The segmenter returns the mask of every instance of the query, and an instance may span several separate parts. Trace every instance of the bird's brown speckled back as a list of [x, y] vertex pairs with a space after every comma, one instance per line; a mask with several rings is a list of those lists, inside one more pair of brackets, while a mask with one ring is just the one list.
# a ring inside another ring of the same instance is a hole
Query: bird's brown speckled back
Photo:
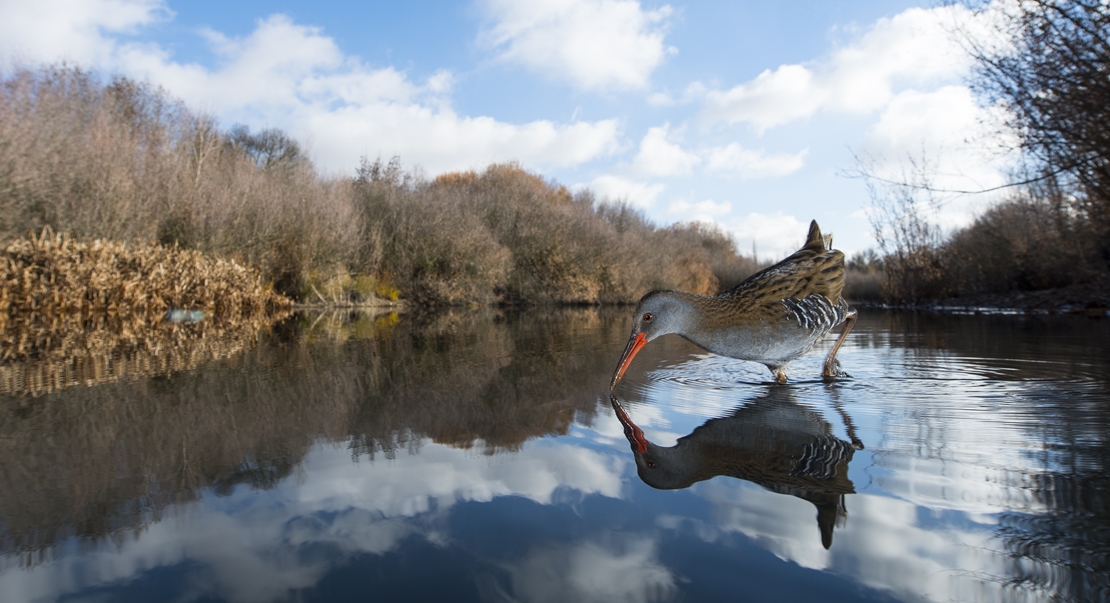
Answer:
[[801, 249], [774, 265], [754, 274], [732, 289], [715, 296], [706, 309], [708, 314], [722, 313], [721, 320], [735, 320], [736, 316], [741, 315], [754, 322], [772, 318], [784, 314], [783, 299], [801, 299], [817, 294], [825, 296], [833, 306], [839, 304], [844, 285], [844, 253], [830, 248], [816, 221], [812, 220], [805, 245]]

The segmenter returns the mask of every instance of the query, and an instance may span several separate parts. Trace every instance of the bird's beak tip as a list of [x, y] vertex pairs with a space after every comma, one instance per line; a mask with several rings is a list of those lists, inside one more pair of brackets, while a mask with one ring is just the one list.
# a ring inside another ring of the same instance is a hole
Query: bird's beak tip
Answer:
[[615, 388], [616, 384], [621, 380], [625, 371], [637, 353], [647, 342], [645, 333], [636, 333], [631, 336], [624, 352], [620, 360], [610, 385], [611, 391]]

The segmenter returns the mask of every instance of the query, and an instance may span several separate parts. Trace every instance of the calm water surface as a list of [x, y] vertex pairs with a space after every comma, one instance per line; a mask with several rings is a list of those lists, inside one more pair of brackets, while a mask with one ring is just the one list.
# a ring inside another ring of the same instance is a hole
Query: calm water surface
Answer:
[[0, 367], [0, 601], [40, 601], [786, 601], [1110, 601], [1110, 321], [1081, 318], [864, 313], [839, 358], [852, 377], [827, 386], [818, 379], [825, 346], [791, 365], [789, 385], [775, 387], [764, 367], [710, 355], [675, 337], [646, 346], [610, 400], [608, 382], [629, 333], [628, 310], [535, 310], [526, 313], [454, 312], [428, 316], [298, 316], [251, 340], [236, 335], [225, 348], [214, 331], [170, 351], [163, 346], [117, 345], [109, 358], [42, 359]]

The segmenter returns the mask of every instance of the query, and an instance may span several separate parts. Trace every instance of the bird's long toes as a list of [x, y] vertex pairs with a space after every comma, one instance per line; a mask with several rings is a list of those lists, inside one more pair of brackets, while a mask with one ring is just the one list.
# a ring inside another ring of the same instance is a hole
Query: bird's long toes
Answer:
[[835, 359], [831, 365], [827, 364], [824, 368], [822, 374], [823, 380], [827, 382], [831, 382], [839, 378], [851, 378], [851, 375], [842, 369], [839, 361]]

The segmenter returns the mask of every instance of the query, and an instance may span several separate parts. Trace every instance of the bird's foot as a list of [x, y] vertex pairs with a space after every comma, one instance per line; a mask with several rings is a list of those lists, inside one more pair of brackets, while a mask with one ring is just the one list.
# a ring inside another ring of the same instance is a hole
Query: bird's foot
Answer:
[[775, 383], [780, 385], [787, 383], [787, 378], [785, 372], [781, 370], [775, 372]]
[[834, 359], [832, 363], [826, 362], [822, 374], [823, 380], [826, 382], [831, 382], [839, 378], [851, 378], [851, 375], [842, 369], [839, 361]]

